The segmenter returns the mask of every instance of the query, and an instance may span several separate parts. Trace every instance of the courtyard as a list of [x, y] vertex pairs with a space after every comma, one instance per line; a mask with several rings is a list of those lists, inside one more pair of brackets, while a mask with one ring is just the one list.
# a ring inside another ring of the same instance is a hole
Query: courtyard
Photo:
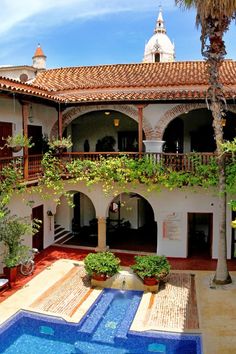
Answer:
[[[229, 267], [233, 281], [232, 284], [219, 287], [211, 287], [211, 282], [215, 261], [197, 259], [193, 260], [169, 259], [172, 267], [171, 273], [167, 283], [162, 286], [157, 293], [147, 292], [143, 295], [131, 327], [135, 331], [162, 331], [178, 333], [187, 333], [202, 334], [203, 354], [234, 353], [236, 349], [236, 343], [234, 334], [235, 322], [235, 309], [234, 302], [236, 291], [236, 273], [234, 260], [229, 262]], [[56, 247], [52, 246], [40, 253], [36, 259], [36, 270], [32, 276], [24, 277], [19, 275], [14, 286], [0, 295], [0, 302], [1, 324], [20, 310], [25, 310], [40, 314], [45, 314], [61, 318], [70, 323], [77, 323], [84, 317], [91, 306], [101, 294], [101, 288], [91, 287], [89, 278], [85, 274], [82, 261], [88, 252], [77, 248]], [[127, 271], [133, 262], [133, 255], [126, 253], [119, 254], [123, 271]]]

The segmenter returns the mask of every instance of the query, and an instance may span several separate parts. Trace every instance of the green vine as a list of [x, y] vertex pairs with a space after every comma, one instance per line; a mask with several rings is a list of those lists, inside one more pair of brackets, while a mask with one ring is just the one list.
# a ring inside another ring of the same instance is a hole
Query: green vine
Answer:
[[19, 157], [19, 159], [13, 160], [7, 165], [3, 167], [1, 171], [0, 172], [0, 219], [5, 216], [6, 212], [6, 207], [8, 204], [13, 194], [19, 193], [23, 193], [25, 190], [26, 186], [23, 182], [23, 172], [22, 161]]

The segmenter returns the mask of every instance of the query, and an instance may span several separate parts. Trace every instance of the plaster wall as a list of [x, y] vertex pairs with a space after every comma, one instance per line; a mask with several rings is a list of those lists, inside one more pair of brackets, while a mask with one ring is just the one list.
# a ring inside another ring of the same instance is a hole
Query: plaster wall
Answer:
[[[110, 115], [106, 116], [102, 110], [97, 112], [91, 112], [88, 116], [87, 114], [78, 118], [72, 122], [72, 124], [68, 126], [68, 135], [72, 134], [73, 148], [74, 151], [84, 151], [84, 143], [85, 139], [88, 139], [90, 148], [90, 151], [96, 151], [96, 144], [98, 139], [101, 139], [106, 136], [113, 136], [116, 141], [114, 148], [116, 152], [118, 149], [118, 132], [127, 131], [132, 131], [138, 129], [137, 123], [132, 119], [126, 116], [120, 112], [111, 111]], [[115, 127], [113, 123], [114, 118], [118, 118], [120, 121], [119, 127]]]
[[[213, 231], [212, 258], [217, 258], [217, 252], [219, 233], [219, 212], [217, 192], [196, 190], [195, 192], [188, 190], [183, 190], [155, 192], [147, 193], [145, 189], [141, 186], [133, 190], [132, 186], [126, 186], [129, 192], [137, 193], [144, 197], [150, 204], [153, 208], [155, 221], [157, 221], [158, 230], [157, 253], [172, 257], [187, 257], [188, 224], [188, 213], [213, 213]], [[34, 206], [44, 203], [44, 248], [53, 243], [53, 229], [50, 231], [49, 219], [46, 214], [49, 209], [56, 215], [56, 221], [66, 228], [70, 228], [73, 212], [62, 196], [61, 203], [56, 212], [56, 204], [51, 200], [42, 201], [37, 194], [34, 195], [24, 196], [25, 201], [22, 201], [22, 196], [18, 195], [14, 196], [9, 206], [13, 214], [30, 217], [32, 211], [30, 207], [26, 205], [26, 200], [34, 200]], [[114, 198], [103, 193], [100, 185], [92, 187], [92, 189], [88, 189], [82, 182], [73, 185], [73, 190], [84, 193], [90, 199], [94, 206], [96, 211], [96, 217], [102, 217], [106, 218], [108, 216], [109, 206]], [[231, 251], [231, 229], [230, 225], [231, 217], [231, 211], [228, 207], [227, 214], [227, 240], [228, 246], [227, 255], [230, 259]], [[173, 239], [164, 233], [164, 226], [166, 222], [173, 221], [173, 217], [176, 230]], [[65, 186], [66, 191], [72, 190], [71, 185], [66, 181]], [[134, 225], [135, 218], [132, 219], [132, 210], [131, 212], [131, 220]]]
[[5, 67], [7, 68], [1, 67], [0, 70], [0, 75], [7, 78], [14, 79], [20, 81], [20, 76], [21, 74], [25, 74], [28, 76], [28, 80], [31, 80], [35, 78], [35, 69], [33, 68], [30, 70], [29, 68], [25, 68], [23, 67], [14, 69], [14, 67]]
[[178, 106], [175, 104], [149, 104], [144, 108], [143, 113], [145, 117], [149, 122], [154, 129], [157, 123], [164, 114], [172, 108]]
[[[1, 108], [0, 113], [0, 121], [5, 122], [12, 123], [12, 130], [13, 134], [16, 134], [22, 132], [22, 107], [18, 100], [13, 99], [15, 98], [10, 99], [0, 98], [0, 104]], [[31, 120], [27, 124], [42, 126], [42, 133], [49, 136], [50, 130], [57, 120], [57, 113], [55, 109], [41, 104], [37, 104], [33, 103], [30, 114], [32, 115]], [[18, 153], [14, 154], [14, 156], [22, 155], [22, 150]]]

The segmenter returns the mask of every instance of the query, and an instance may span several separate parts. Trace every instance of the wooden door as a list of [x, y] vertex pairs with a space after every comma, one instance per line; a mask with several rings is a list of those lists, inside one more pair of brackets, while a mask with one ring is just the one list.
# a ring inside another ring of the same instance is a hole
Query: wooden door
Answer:
[[43, 209], [44, 211], [43, 205], [41, 205], [32, 209], [32, 216], [33, 218], [41, 220], [41, 222], [40, 227], [38, 231], [33, 237], [33, 248], [37, 248], [39, 251], [43, 249], [44, 243], [44, 234]]
[[[0, 148], [2, 148], [4, 146], [5, 142], [4, 138], [7, 138], [8, 136], [12, 136], [12, 123], [8, 123], [2, 122], [0, 124]], [[10, 157], [12, 156], [12, 152], [10, 148], [5, 147], [2, 149], [0, 149], [0, 157]]]

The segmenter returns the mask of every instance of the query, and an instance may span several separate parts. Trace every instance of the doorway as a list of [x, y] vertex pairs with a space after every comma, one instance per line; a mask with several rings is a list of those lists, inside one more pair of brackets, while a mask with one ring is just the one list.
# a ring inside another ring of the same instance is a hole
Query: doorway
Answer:
[[42, 153], [42, 132], [42, 127], [40, 126], [28, 125], [28, 137], [31, 137], [32, 139], [32, 143], [34, 144], [29, 150], [29, 155], [43, 154]]
[[7, 141], [3, 140], [9, 136], [12, 136], [12, 123], [2, 122], [0, 124], [0, 157], [10, 157], [12, 156], [12, 152], [10, 148], [4, 147], [4, 146], [6, 142]]
[[213, 213], [188, 213], [188, 257], [192, 257], [196, 256], [209, 258], [211, 257], [212, 245], [212, 237]]
[[33, 237], [33, 248], [37, 248], [39, 251], [43, 250], [44, 242], [44, 210], [43, 205], [41, 205], [32, 209], [32, 218], [35, 219], [41, 220], [41, 223], [39, 228], [37, 232]]

